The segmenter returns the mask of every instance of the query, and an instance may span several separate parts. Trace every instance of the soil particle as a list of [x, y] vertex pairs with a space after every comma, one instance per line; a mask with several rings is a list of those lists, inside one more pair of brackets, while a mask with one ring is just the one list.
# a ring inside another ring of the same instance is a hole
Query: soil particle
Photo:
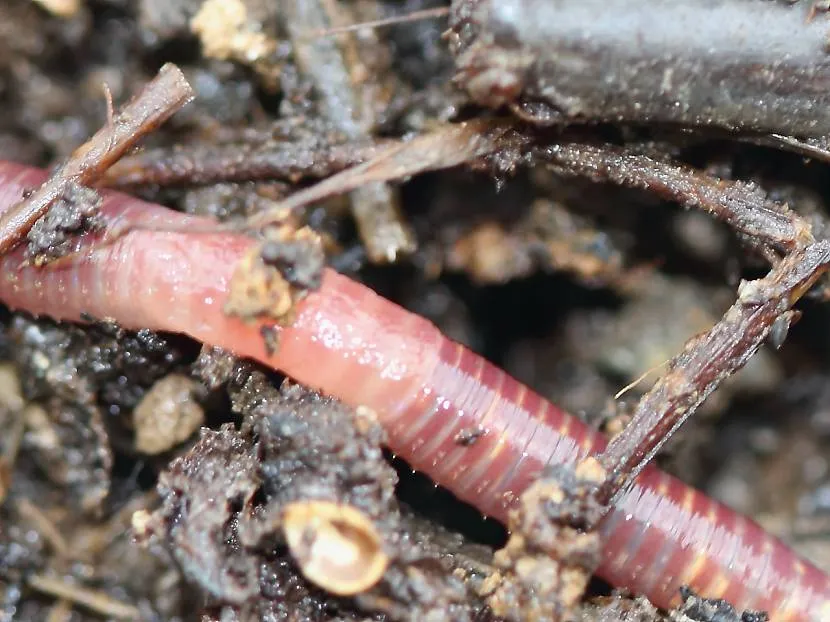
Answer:
[[236, 58], [253, 62], [272, 52], [276, 46], [275, 42], [269, 40], [266, 34], [262, 32], [262, 26], [255, 23], [248, 23], [248, 16], [245, 4], [242, 0], [219, 1], [215, 0], [206, 0], [191, 22], [191, 30], [200, 37], [204, 55], [209, 58], [224, 60]]
[[251, 364], [241, 360], [228, 351], [221, 348], [210, 346], [203, 346], [197, 359], [193, 366], [194, 374], [200, 378], [209, 391], [216, 391], [229, 383], [236, 385], [243, 382], [246, 377], [250, 374]]
[[723, 600], [701, 598], [685, 587], [681, 591], [684, 602], [679, 611], [694, 622], [766, 622], [770, 619], [765, 613], [749, 611], [738, 613], [731, 604]]
[[20, 581], [26, 573], [41, 568], [44, 562], [44, 541], [24, 527], [16, 524], [15, 512], [10, 508], [4, 508], [0, 513], [3, 519], [0, 523], [0, 578], [4, 581]]
[[112, 455], [104, 428], [100, 410], [91, 405], [73, 404], [53, 398], [46, 401], [42, 406], [34, 405], [26, 409], [25, 416], [27, 431], [23, 439], [23, 448], [31, 453], [41, 467], [55, 484], [69, 489], [77, 493], [72, 496], [79, 509], [93, 513], [98, 512], [110, 490], [110, 472], [112, 464]]
[[510, 514], [509, 525], [512, 533], [505, 547], [496, 553], [494, 561], [499, 571], [485, 580], [481, 590], [495, 614], [512, 621], [531, 622], [546, 620], [558, 622], [576, 620], [578, 605], [594, 570], [599, 564], [602, 543], [598, 533], [584, 528], [589, 525], [595, 525], [604, 509], [597, 505], [591, 493], [604, 477], [600, 470], [580, 469], [581, 477], [568, 469], [556, 468], [545, 474], [522, 495], [519, 506]]
[[[642, 597], [632, 598], [616, 592], [611, 596], [594, 599], [593, 603], [586, 605], [583, 611], [583, 619], [579, 622], [662, 622], [667, 620], [648, 600]], [[689, 622], [680, 618], [676, 622]]]
[[78, 13], [81, 7], [81, 0], [36, 0], [42, 7], [58, 17], [67, 18], [71, 17]]
[[204, 422], [204, 411], [194, 398], [199, 386], [192, 380], [179, 374], [171, 374], [153, 384], [133, 411], [133, 420], [136, 431], [136, 447], [141, 453], [156, 454], [168, 451], [191, 436]]
[[95, 191], [72, 183], [68, 190], [58, 201], [54, 203], [45, 216], [38, 220], [28, 233], [28, 241], [27, 256], [39, 264], [61, 257], [72, 251], [77, 235], [85, 232], [98, 230], [102, 225], [102, 220], [98, 212], [102, 201], [100, 195]]
[[322, 281], [322, 270], [324, 266], [324, 257], [319, 237], [309, 228], [295, 230], [284, 226], [261, 245], [253, 247], [238, 264], [230, 284], [230, 292], [225, 307], [226, 313], [248, 319], [254, 319], [264, 316], [285, 323], [292, 321], [294, 305], [311, 290], [319, 288]]
[[319, 238], [311, 230], [306, 228], [292, 234], [291, 239], [271, 240], [264, 243], [261, 250], [262, 261], [267, 265], [277, 268], [290, 285], [307, 290], [314, 290], [320, 287], [322, 280], [322, 270], [324, 259]]
[[275, 92], [279, 89], [282, 76], [282, 68], [286, 51], [276, 35], [276, 18], [278, 11], [276, 4], [260, 0], [205, 0], [191, 20], [189, 25], [192, 33], [198, 36], [204, 56], [209, 59], [229, 60], [251, 68], [258, 77], [261, 85], [270, 92]]

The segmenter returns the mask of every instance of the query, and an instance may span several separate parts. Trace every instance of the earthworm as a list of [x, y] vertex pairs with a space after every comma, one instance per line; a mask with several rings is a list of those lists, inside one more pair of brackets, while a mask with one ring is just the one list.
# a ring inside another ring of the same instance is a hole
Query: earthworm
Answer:
[[[68, 321], [109, 318], [130, 329], [146, 328], [181, 333], [276, 368], [296, 380], [352, 404], [372, 407], [387, 432], [390, 449], [483, 513], [504, 522], [510, 506], [547, 464], [571, 464], [605, 447], [603, 436], [542, 398], [481, 357], [444, 337], [430, 321], [404, 310], [355, 281], [326, 268], [321, 287], [297, 304], [295, 321], [279, 330], [279, 346], [274, 353], [264, 341], [261, 329], [272, 322], [250, 323], [222, 311], [235, 267], [254, 242], [240, 234], [195, 232], [202, 221], [119, 193], [106, 192], [100, 212], [109, 227], [140, 224], [108, 244], [91, 245], [84, 251], [45, 269], [25, 266], [22, 248], [0, 259], [0, 299], [9, 307]], [[775, 622], [830, 620], [830, 577], [802, 559], [758, 525], [655, 468], [647, 467], [605, 518], [601, 526], [605, 549], [598, 574], [612, 584], [646, 595], [660, 607], [678, 603], [680, 586], [687, 585], [705, 597], [724, 598], [740, 608], [768, 611]], [[46, 177], [43, 171], [0, 161], [0, 214]]]
[[522, 116], [544, 124], [571, 120], [675, 124], [808, 136], [830, 135], [830, 56], [827, 52], [828, 19], [823, 15], [814, 15], [813, 2], [786, 3], [755, 0], [550, 0], [456, 0], [452, 3], [450, 43], [457, 56], [458, 80], [477, 101], [489, 105], [509, 104]]

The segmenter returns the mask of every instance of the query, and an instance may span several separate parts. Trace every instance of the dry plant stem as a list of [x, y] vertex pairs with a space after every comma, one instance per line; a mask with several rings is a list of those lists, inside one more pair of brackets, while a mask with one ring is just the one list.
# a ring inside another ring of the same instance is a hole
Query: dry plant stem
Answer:
[[75, 150], [67, 162], [62, 166], [40, 187], [10, 210], [0, 215], [0, 253], [5, 253], [18, 243], [28, 232], [34, 223], [47, 212], [50, 206], [63, 195], [71, 184], [92, 185], [103, 175], [106, 170], [145, 135], [159, 126], [173, 114], [193, 99], [194, 93], [180, 70], [174, 64], [165, 64], [156, 77], [146, 85], [142, 91], [88, 141]]
[[[421, 173], [475, 163], [484, 158], [503, 152], [526, 152], [532, 138], [516, 129], [512, 121], [480, 119], [456, 124], [448, 124], [409, 140], [392, 140], [374, 144], [358, 157], [368, 156], [369, 160], [346, 169], [275, 204], [274, 209], [251, 216], [245, 223], [247, 229], [259, 229], [283, 221], [287, 211], [300, 209], [310, 204], [360, 187], [368, 182], [398, 180]], [[164, 185], [181, 183], [208, 183], [220, 181], [215, 175], [221, 166], [219, 162], [194, 162], [190, 170], [177, 177], [174, 169], [181, 165], [186, 167], [186, 155], [182, 162], [170, 160], [170, 170], [165, 164], [158, 173], [152, 170], [138, 171], [143, 163], [116, 165], [112, 169], [125, 186], [138, 185], [139, 180]], [[162, 230], [148, 222], [137, 223], [129, 222], [110, 229], [99, 244], [112, 243], [130, 231], [175, 230], [176, 225], [166, 222], [161, 224]], [[263, 162], [262, 170], [239, 159], [242, 169], [234, 180], [239, 181], [256, 179], [259, 172], [265, 177], [271, 174], [286, 173], [286, 168], [274, 169], [274, 162]], [[238, 224], [214, 224], [196, 226], [200, 232], [238, 232]], [[194, 225], [188, 222], [186, 231], [195, 232]], [[233, 170], [233, 164], [226, 162], [226, 172]], [[142, 158], [140, 154], [123, 162]]]
[[140, 620], [140, 613], [137, 608], [114, 599], [102, 592], [85, 588], [79, 585], [68, 583], [60, 579], [37, 574], [33, 574], [28, 579], [29, 586], [38, 591], [55, 597], [59, 599], [66, 600], [108, 617], [127, 620]]
[[609, 475], [600, 492], [600, 499], [607, 504], [634, 478], [638, 475], [665, 442], [695, 411], [700, 404], [727, 378], [745, 365], [769, 336], [772, 329], [780, 322], [790, 322], [792, 306], [827, 269], [830, 258], [830, 240], [823, 240], [789, 253], [764, 279], [742, 283], [735, 303], [711, 330], [690, 340], [682, 352], [669, 362], [669, 370], [640, 401], [631, 422], [609, 445], [599, 458]]
[[[276, 204], [273, 210], [250, 217], [245, 225], [252, 229], [261, 228], [282, 220], [287, 210], [294, 210], [339, 194], [346, 193], [373, 182], [400, 180], [420, 173], [476, 163], [483, 158], [507, 151], [526, 152], [534, 137], [519, 130], [513, 121], [495, 119], [480, 119], [454, 124], [446, 124], [414, 138], [365, 143], [358, 141], [337, 145], [307, 147], [300, 144], [284, 143], [257, 147], [250, 151], [239, 145], [227, 145], [190, 151], [178, 150], [155, 150], [129, 156], [114, 164], [103, 180], [107, 185], [124, 188], [150, 183], [166, 186], [250, 181], [285, 178], [294, 181], [302, 177], [323, 177], [330, 174], [334, 175]], [[209, 231], [236, 230], [236, 225], [227, 226], [217, 225]], [[112, 241], [128, 231], [124, 229], [107, 236]]]
[[601, 457], [601, 463], [608, 473], [608, 479], [598, 492], [601, 502], [609, 503], [637, 476], [665, 442], [695, 411], [720, 383], [743, 366], [769, 336], [773, 328], [787, 327], [791, 317], [791, 307], [825, 270], [829, 255], [830, 241], [814, 242], [810, 225], [787, 207], [769, 200], [758, 187], [742, 182], [716, 179], [688, 167], [638, 153], [624, 147], [561, 141], [538, 151], [560, 173], [647, 190], [686, 206], [703, 209], [749, 238], [758, 247], [791, 252], [763, 279], [742, 285], [736, 302], [710, 331], [689, 341], [683, 351], [670, 362], [668, 371], [641, 400], [630, 424], [615, 438]]
[[37, 531], [51, 546], [55, 554], [64, 559], [68, 557], [70, 549], [65, 537], [61, 531], [49, 517], [45, 514], [43, 510], [26, 498], [21, 498], [16, 501], [16, 508], [21, 517]]
[[787, 251], [812, 241], [809, 224], [785, 206], [769, 200], [759, 187], [744, 182], [717, 179], [692, 168], [638, 153], [624, 147], [573, 142], [561, 142], [538, 150], [540, 156], [550, 162], [554, 169], [563, 174], [584, 176], [596, 181], [609, 182], [629, 187], [642, 189], [685, 206], [703, 209], [742, 234], [750, 237], [758, 246], [768, 246], [780, 251]]
[[307, 33], [306, 38], [311, 39], [336, 35], [346, 33], [360, 31], [366, 29], [375, 29], [387, 26], [433, 18], [444, 17], [448, 15], [449, 11], [449, 7], [436, 7], [438, 8], [420, 10], [402, 15], [343, 26], [330, 28]]
[[15, 463], [25, 429], [25, 423], [22, 416], [18, 416], [9, 433], [9, 438], [6, 446], [0, 454], [0, 505], [4, 502], [11, 488]]
[[126, 156], [112, 166], [102, 180], [103, 184], [117, 188], [130, 188], [150, 184], [162, 186], [193, 185], [204, 185], [216, 183], [279, 180], [295, 182], [308, 178], [323, 178], [372, 159], [396, 141], [352, 141], [340, 144], [334, 144], [282, 141], [253, 147], [244, 144], [208, 145], [183, 148], [146, 150]]
[[752, 136], [752, 135], [741, 137], [742, 141], [755, 144], [793, 152], [803, 156], [813, 158], [820, 161], [830, 162], [830, 137], [801, 138], [780, 134], [768, 134], [770, 135]]
[[309, 204], [362, 186], [366, 183], [399, 179], [429, 171], [448, 168], [467, 163], [503, 150], [523, 149], [531, 140], [515, 130], [511, 123], [489, 120], [477, 120], [456, 124], [446, 125], [438, 129], [410, 140], [392, 143], [369, 161], [343, 171], [280, 202], [273, 211], [262, 213], [250, 218], [246, 224], [251, 228], [260, 228], [278, 221], [284, 217], [285, 210], [295, 209]]

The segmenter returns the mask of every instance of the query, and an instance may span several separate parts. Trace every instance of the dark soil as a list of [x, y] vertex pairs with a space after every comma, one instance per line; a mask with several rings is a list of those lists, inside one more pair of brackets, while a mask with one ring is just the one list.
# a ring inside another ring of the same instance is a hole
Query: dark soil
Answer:
[[[484, 600], [496, 572], [510, 577], [510, 565], [492, 555], [507, 542], [506, 529], [459, 502], [383, 450], [384, 435], [370, 413], [353, 411], [254, 365], [176, 335], [124, 331], [104, 321], [77, 327], [2, 309], [0, 327], [0, 621], [135, 619], [168, 621], [494, 620]], [[714, 324], [734, 298], [738, 280], [765, 273], [764, 259], [724, 225], [643, 192], [561, 176], [536, 165], [502, 178], [460, 167], [384, 184], [300, 209], [298, 219], [321, 235], [329, 264], [436, 323], [447, 336], [466, 344], [574, 414], [614, 431], [650, 382], [640, 383], [615, 404], [616, 391], [678, 353], [688, 338]], [[225, 6], [242, 7], [241, 38], [221, 42], [216, 30], [192, 28], [201, 0], [81, 0], [72, 15], [62, 18], [32, 0], [6, 0], [0, 8], [0, 158], [48, 168], [64, 159], [107, 121], [106, 82], [117, 104], [137, 92], [165, 61], [179, 64], [198, 93], [196, 101], [142, 142], [143, 147], [244, 154], [279, 148], [287, 174], [280, 179], [213, 183], [139, 184], [132, 191], [176, 209], [236, 221], [353, 162], [331, 144], [364, 145], [423, 131], [440, 122], [482, 114], [453, 83], [453, 60], [441, 38], [446, 18], [399, 24], [353, 39], [349, 53], [326, 50], [348, 64], [315, 70], [295, 54], [295, 42], [317, 19], [285, 9], [297, 0], [234, 0]], [[664, 468], [753, 518], [830, 572], [830, 306], [818, 299], [800, 304], [804, 315], [780, 350], [766, 348], [722, 387], [658, 457]], [[356, 508], [372, 527], [387, 569], [379, 583], [356, 595], [335, 595], [309, 582], [285, 541], [281, 516], [286, 507], [311, 498]], [[830, 199], [827, 165], [774, 149], [705, 138], [675, 147], [678, 159], [722, 177], [751, 181], [801, 214], [826, 216]], [[581, 620], [741, 620], [740, 612], [694, 600], [668, 618], [644, 601], [593, 581], [572, 614]], [[77, 188], [29, 236], [37, 254], [59, 256], [69, 235], [94, 227], [95, 192]], [[357, 0], [337, 3], [337, 26], [442, 5], [438, 0]], [[290, 285], [314, 286], [315, 274], [303, 268], [304, 247], [265, 245], [262, 262], [285, 269]], [[342, 72], [367, 71], [365, 91], [343, 93], [364, 107], [351, 118], [335, 105]], [[502, 595], [527, 604], [526, 619], [543, 619], [558, 607], [526, 596], [526, 586], [502, 584]], [[569, 549], [580, 560], [563, 567], [590, 569], [593, 546], [581, 541]], [[143, 425], [169, 431], [173, 443], [146, 445]], [[527, 552], [548, 573], [539, 543], [528, 540]], [[319, 12], [330, 2], [308, 0]], [[619, 138], [623, 130], [597, 129]]]

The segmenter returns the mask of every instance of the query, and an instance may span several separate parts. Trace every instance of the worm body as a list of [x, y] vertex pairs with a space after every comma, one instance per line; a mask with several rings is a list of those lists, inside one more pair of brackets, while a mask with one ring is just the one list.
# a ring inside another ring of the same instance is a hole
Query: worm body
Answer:
[[[259, 327], [225, 315], [222, 309], [235, 266], [253, 242], [236, 234], [133, 231], [108, 244], [47, 269], [21, 268], [21, 250], [1, 258], [0, 298], [9, 307], [77, 322], [83, 314], [112, 319], [127, 328], [147, 328], [182, 333], [280, 369], [298, 381], [354, 404], [374, 408], [388, 434], [390, 449], [489, 516], [504, 520], [512, 503], [547, 463], [571, 463], [604, 447], [604, 438], [470, 351], [444, 337], [435, 326], [332, 270], [325, 273], [321, 288], [298, 304], [296, 321], [280, 331], [278, 352], [268, 353]], [[679, 586], [688, 585], [706, 597], [727, 599], [738, 607], [769, 611], [776, 622], [830, 620], [830, 578], [750, 521], [654, 468], [647, 468], [606, 518], [602, 527], [606, 543], [600, 575], [611, 583], [646, 595], [661, 607], [677, 603]], [[176, 226], [201, 221], [116, 193], [107, 193], [101, 210], [111, 227], [126, 222]], [[0, 161], [0, 212], [18, 201], [24, 190], [43, 181], [42, 171]]]
[[562, 0], [454, 0], [452, 12], [453, 43], [460, 72], [458, 78], [476, 100], [488, 105], [513, 104], [517, 112], [541, 122], [564, 120], [648, 122], [776, 132], [793, 135], [825, 136], [830, 132], [830, 58], [826, 46], [829, 25], [825, 15], [810, 19], [811, 2], [786, 3], [761, 0]]

